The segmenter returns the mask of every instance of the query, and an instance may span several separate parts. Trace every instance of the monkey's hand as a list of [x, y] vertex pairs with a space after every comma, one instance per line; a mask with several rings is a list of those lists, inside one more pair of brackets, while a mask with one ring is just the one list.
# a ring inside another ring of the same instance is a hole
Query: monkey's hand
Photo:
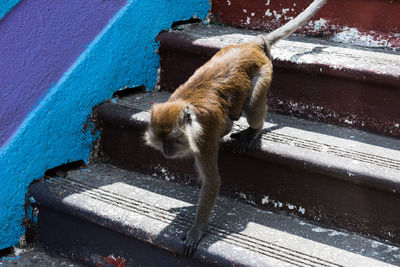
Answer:
[[204, 235], [204, 230], [201, 229], [196, 227], [193, 227], [185, 233], [182, 237], [182, 241], [184, 241], [184, 249], [183, 254], [187, 256], [191, 256], [192, 254], [196, 249], [201, 239]]
[[243, 153], [244, 152], [252, 145], [259, 135], [260, 131], [261, 130], [256, 130], [250, 127], [247, 128], [247, 129], [237, 132], [231, 134], [230, 137], [233, 139], [237, 140], [237, 149], [239, 153]]

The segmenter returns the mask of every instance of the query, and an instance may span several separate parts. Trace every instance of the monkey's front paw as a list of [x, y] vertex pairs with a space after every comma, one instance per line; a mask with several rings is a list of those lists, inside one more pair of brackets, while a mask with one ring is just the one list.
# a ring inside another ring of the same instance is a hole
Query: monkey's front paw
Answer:
[[198, 228], [191, 228], [190, 230], [185, 233], [182, 237], [182, 239], [184, 242], [184, 249], [183, 254], [187, 256], [191, 256], [192, 254], [196, 249], [200, 241], [204, 235], [204, 231]]
[[237, 132], [231, 134], [230, 136], [231, 138], [236, 140], [237, 144], [237, 150], [240, 154], [244, 152], [252, 145], [259, 135], [260, 130], [256, 130], [250, 127], [247, 128], [247, 129]]

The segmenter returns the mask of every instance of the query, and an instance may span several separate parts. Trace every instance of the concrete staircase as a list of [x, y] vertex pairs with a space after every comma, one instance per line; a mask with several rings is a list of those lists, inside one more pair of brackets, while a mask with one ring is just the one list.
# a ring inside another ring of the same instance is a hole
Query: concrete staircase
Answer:
[[[271, 110], [286, 115], [292, 115], [297, 117], [350, 127], [400, 138], [400, 111], [396, 100], [400, 98], [400, 52], [391, 51], [378, 48], [366, 48], [335, 43], [318, 38], [295, 36], [279, 42], [272, 49], [274, 72], [270, 91], [268, 97], [268, 103]], [[251, 41], [258, 32], [228, 27], [198, 24], [179, 25], [175, 30], [163, 32], [158, 36], [161, 67], [160, 78], [160, 86], [162, 90], [172, 91], [185, 81], [195, 70], [209, 59], [223, 46]]]
[[191, 259], [179, 255], [183, 248], [179, 237], [190, 225], [194, 216], [198, 190], [189, 186], [163, 180], [136, 172], [123, 170], [105, 163], [90, 165], [82, 169], [70, 171], [65, 178], [55, 177], [32, 185], [30, 191], [31, 199], [35, 199], [39, 212], [38, 228], [41, 240], [48, 246], [85, 264], [99, 266], [258, 266], [394, 266], [399, 264], [398, 247], [345, 231], [320, 226], [309, 221], [280, 212], [272, 212], [223, 197], [218, 198], [206, 235]]
[[[250, 40], [255, 32], [197, 24], [177, 26], [174, 31], [164, 32], [159, 36], [161, 61], [160, 86], [163, 91], [146, 93], [139, 89], [122, 93], [94, 109], [96, 124], [102, 135], [97, 150], [97, 162], [41, 181], [32, 185], [29, 193], [30, 204], [39, 210], [38, 225], [40, 239], [46, 244], [82, 262], [93, 265], [130, 266], [238, 266], [379, 266], [400, 265], [400, 214], [400, 146], [399, 111], [396, 104], [400, 93], [399, 72], [400, 55], [393, 52], [335, 45], [321, 40], [295, 37], [274, 47], [274, 78], [269, 101], [272, 110], [265, 121], [263, 133], [256, 147], [243, 154], [235, 154], [233, 142], [226, 136], [221, 145], [219, 162], [222, 181], [221, 195], [214, 210], [207, 233], [191, 259], [180, 255], [183, 248], [179, 235], [189, 227], [194, 215], [198, 192], [192, 160], [166, 160], [156, 151], [144, 146], [142, 137], [149, 120], [149, 109], [152, 103], [166, 101], [173, 89], [186, 80], [195, 69], [213, 55], [223, 45]], [[247, 126], [242, 117], [234, 126], [234, 131]]]

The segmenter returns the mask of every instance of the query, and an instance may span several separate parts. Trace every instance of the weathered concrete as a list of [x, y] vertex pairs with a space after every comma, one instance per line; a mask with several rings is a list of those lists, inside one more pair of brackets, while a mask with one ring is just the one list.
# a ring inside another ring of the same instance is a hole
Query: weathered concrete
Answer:
[[46, 266], [59, 267], [63, 266], [68, 267], [83, 267], [84, 265], [71, 261], [71, 260], [54, 253], [53, 251], [46, 250], [39, 244], [32, 244], [25, 248], [14, 248], [12, 252], [6, 255], [2, 255], [0, 258], [0, 267], [42, 267]]
[[[400, 48], [400, 18], [398, 14], [400, 11], [400, 2], [394, 1], [368, 0], [370, 1], [358, 0], [348, 1], [344, 0], [327, 1], [327, 3], [301, 31], [308, 34], [333, 36], [332, 39], [339, 42], [350, 43], [366, 46]], [[243, 1], [217, 0], [212, 0], [212, 21], [238, 27], [250, 29], [257, 29], [269, 32], [282, 25], [296, 16], [312, 2], [311, 0], [305, 1], [282, 0], [278, 1], [263, 0]]]
[[[221, 193], [246, 201], [257, 206], [275, 208], [330, 225], [335, 225], [348, 230], [376, 236], [396, 242], [400, 242], [400, 230], [398, 226], [400, 214], [392, 211], [400, 209], [400, 140], [336, 126], [312, 122], [276, 114], [269, 112], [260, 139], [256, 146], [243, 154], [235, 153], [235, 145], [228, 137], [222, 142], [219, 157], [219, 168], [222, 180]], [[120, 167], [145, 173], [162, 175], [168, 180], [191, 182], [197, 178], [192, 159], [179, 159], [169, 160], [164, 158], [161, 153], [147, 146], [141, 141], [149, 120], [149, 109], [152, 102], [164, 102], [169, 96], [164, 91], [159, 93], [136, 94], [123, 98], [115, 99], [96, 108], [96, 112], [101, 132], [100, 151], [107, 156], [109, 161]], [[248, 127], [244, 117], [234, 123], [233, 132]]]
[[[396, 137], [400, 137], [400, 112], [397, 101], [400, 97], [400, 53], [379, 49], [370, 49], [346, 45], [341, 45], [318, 38], [294, 37], [283, 40], [272, 47], [272, 52], [274, 71], [270, 90], [267, 97], [270, 110], [283, 114], [335, 124], [343, 125]], [[194, 24], [180, 27], [174, 31], [161, 33], [159, 37], [161, 62], [160, 83], [161, 89], [173, 91], [187, 80], [194, 71], [208, 60], [222, 47], [231, 44], [238, 44], [251, 41], [258, 32], [222, 26]]]
[[[164, 181], [135, 172], [124, 171], [109, 165], [100, 164], [69, 172], [66, 178], [55, 178], [32, 185], [30, 192], [35, 199], [39, 209], [39, 229], [42, 215], [46, 217], [49, 209], [63, 216], [64, 221], [58, 228], [63, 229], [69, 222], [68, 216], [82, 219], [122, 234], [136, 243], [135, 239], [165, 250], [176, 255], [159, 259], [166, 260], [174, 259], [178, 266], [193, 265], [181, 255], [183, 247], [180, 237], [193, 220], [199, 190], [183, 185]], [[309, 222], [280, 213], [274, 213], [237, 202], [223, 197], [219, 197], [210, 220], [208, 229], [193, 256], [194, 260], [220, 266], [391, 266], [400, 264], [398, 256], [399, 248], [354, 234], [336, 229], [324, 228]], [[92, 254], [97, 255], [99, 247], [105, 247], [104, 253], [114, 252], [115, 257], [119, 256], [125, 259], [127, 263], [135, 259], [142, 259], [145, 266], [153, 266], [161, 252], [154, 251], [150, 254], [143, 255], [132, 250], [111, 246], [105, 234], [104, 239], [91, 237], [98, 241], [91, 246], [83, 246], [81, 240], [88, 239], [80, 231], [79, 225], [75, 225], [75, 231], [70, 231], [65, 238], [67, 244], [74, 253], [83, 255], [90, 260]], [[48, 236], [57, 233], [50, 222], [46, 222], [47, 228], [42, 229], [44, 240], [59, 245], [63, 245], [63, 237], [60, 233], [57, 240]], [[74, 243], [80, 246], [73, 249]]]

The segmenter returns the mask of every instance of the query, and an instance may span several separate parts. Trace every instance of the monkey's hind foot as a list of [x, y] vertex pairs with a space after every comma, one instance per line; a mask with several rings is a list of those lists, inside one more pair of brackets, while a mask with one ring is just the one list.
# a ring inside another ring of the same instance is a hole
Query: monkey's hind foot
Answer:
[[184, 241], [184, 249], [183, 254], [186, 256], [191, 256], [194, 251], [196, 250], [198, 245], [200, 241], [204, 235], [204, 231], [198, 228], [192, 228], [186, 232], [182, 237], [182, 241]]
[[231, 134], [230, 136], [231, 138], [236, 140], [237, 144], [237, 150], [240, 154], [244, 152], [255, 143], [253, 142], [258, 138], [260, 131], [261, 130], [254, 129], [250, 127], [247, 128], [247, 129], [237, 132]]

